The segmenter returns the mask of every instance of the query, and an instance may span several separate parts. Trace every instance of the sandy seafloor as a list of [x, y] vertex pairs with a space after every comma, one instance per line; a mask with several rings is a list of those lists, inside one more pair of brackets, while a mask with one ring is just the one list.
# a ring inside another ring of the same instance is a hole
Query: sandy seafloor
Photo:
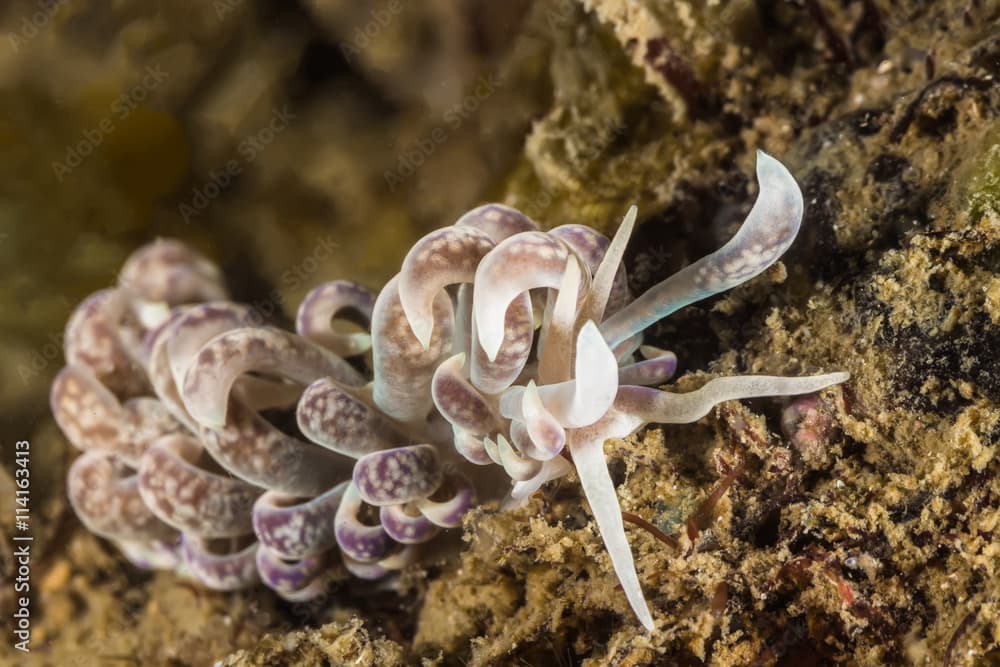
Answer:
[[[345, 0], [45, 2], [17, 0], [0, 7], [0, 414], [3, 460], [0, 477], [2, 664], [49, 665], [572, 665], [1000, 665], [1000, 26], [997, 0], [661, 0], [350, 2]], [[289, 605], [265, 589], [215, 594], [169, 574], [139, 571], [79, 524], [65, 498], [65, 471], [75, 455], [47, 412], [47, 385], [62, 364], [60, 331], [76, 302], [110, 283], [128, 252], [156, 236], [180, 237], [220, 263], [235, 299], [280, 305], [273, 316], [287, 318], [312, 284], [346, 276], [378, 287], [393, 273], [413, 240], [485, 200], [521, 207], [546, 227], [577, 221], [611, 231], [630, 203], [639, 204], [640, 223], [626, 260], [636, 294], [723, 242], [751, 205], [755, 148], [780, 157], [802, 185], [807, 206], [801, 234], [780, 264], [731, 293], [686, 308], [651, 330], [648, 340], [677, 352], [681, 367], [668, 389], [690, 391], [717, 374], [850, 371], [851, 381], [821, 394], [824, 428], [809, 442], [791, 442], [780, 429], [781, 400], [726, 403], [692, 426], [650, 427], [631, 439], [605, 443], [622, 508], [679, 537], [674, 547], [630, 526], [640, 579], [662, 628], [646, 634], [631, 616], [575, 477], [546, 486], [524, 509], [503, 513], [492, 503], [471, 512], [451, 552], [379, 585], [343, 582], [313, 605]], [[14, 443], [31, 441], [31, 654], [12, 649]], [[111, 111], [113, 124], [85, 157], [67, 153]], [[698, 511], [735, 466], [743, 471], [708, 513]], [[684, 525], [694, 515], [703, 527], [693, 541]], [[264, 143], [259, 135], [278, 115], [280, 128]], [[78, 162], [67, 174], [53, 165]]]

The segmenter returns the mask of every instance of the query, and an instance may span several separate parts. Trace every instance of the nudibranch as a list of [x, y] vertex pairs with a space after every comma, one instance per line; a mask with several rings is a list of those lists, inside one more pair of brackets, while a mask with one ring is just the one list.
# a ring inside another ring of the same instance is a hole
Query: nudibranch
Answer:
[[[758, 198], [736, 235], [722, 247], [632, 299], [622, 258], [638, 212], [632, 206], [612, 240], [583, 225], [568, 224], [546, 231], [521, 212], [498, 203], [481, 206], [419, 240], [408, 252], [399, 271], [378, 294], [344, 279], [318, 286], [303, 299], [293, 332], [266, 325], [252, 309], [228, 300], [218, 271], [208, 260], [175, 241], [160, 241], [138, 251], [127, 263], [117, 287], [97, 293], [81, 304], [67, 325], [66, 366], [52, 386], [51, 407], [66, 437], [83, 452], [69, 472], [68, 488], [72, 505], [88, 529], [115, 541], [130, 559], [143, 566], [175, 569], [217, 590], [233, 590], [261, 581], [290, 601], [315, 597], [343, 572], [374, 580], [414, 562], [421, 546], [445, 530], [459, 527], [470, 506], [505, 494], [504, 507], [521, 504], [546, 483], [575, 469], [627, 600], [644, 628], [653, 629], [653, 618], [642, 592], [602, 447], [607, 438], [624, 438], [648, 424], [686, 423], [700, 419], [720, 402], [742, 398], [807, 394], [847, 380], [843, 372], [801, 377], [749, 376], [715, 378], [696, 391], [681, 394], [655, 389], [672, 377], [678, 362], [672, 353], [642, 343], [644, 329], [682, 307], [744, 283], [771, 266], [792, 244], [801, 223], [804, 202], [796, 181], [779, 161], [757, 152]], [[346, 318], [366, 331], [348, 334], [333, 323]]]

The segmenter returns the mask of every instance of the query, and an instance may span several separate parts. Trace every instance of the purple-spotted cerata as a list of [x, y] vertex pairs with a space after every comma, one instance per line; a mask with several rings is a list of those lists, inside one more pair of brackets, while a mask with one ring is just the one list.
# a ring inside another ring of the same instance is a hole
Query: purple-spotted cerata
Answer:
[[[137, 251], [124, 266], [117, 286], [94, 294], [77, 307], [66, 328], [66, 365], [51, 387], [51, 408], [66, 437], [83, 452], [69, 471], [68, 490], [72, 505], [87, 528], [114, 542], [137, 566], [174, 569], [215, 590], [234, 590], [262, 582], [290, 601], [320, 595], [338, 572], [374, 580], [416, 561], [422, 545], [458, 525], [472, 505], [506, 496], [504, 508], [522, 503], [546, 483], [575, 469], [626, 597], [642, 625], [651, 630], [655, 622], [642, 593], [602, 448], [605, 439], [626, 437], [649, 423], [691, 423], [723, 400], [807, 394], [848, 379], [844, 372], [802, 377], [744, 376], [715, 378], [696, 391], [681, 394], [658, 390], [677, 368], [673, 353], [642, 344], [643, 330], [681, 307], [748, 281], [776, 261], [796, 238], [803, 212], [802, 192], [783, 164], [758, 151], [759, 196], [740, 229], [726, 245], [632, 299], [621, 260], [637, 214], [632, 207], [612, 240], [585, 226], [571, 224], [544, 231], [526, 215], [498, 203], [481, 206], [419, 240], [405, 256], [401, 269], [377, 294], [354, 282], [335, 281], [317, 286], [298, 308], [295, 333], [268, 325], [252, 308], [229, 301], [217, 267], [178, 241], [160, 240]], [[344, 318], [365, 329], [351, 334], [333, 323]]]

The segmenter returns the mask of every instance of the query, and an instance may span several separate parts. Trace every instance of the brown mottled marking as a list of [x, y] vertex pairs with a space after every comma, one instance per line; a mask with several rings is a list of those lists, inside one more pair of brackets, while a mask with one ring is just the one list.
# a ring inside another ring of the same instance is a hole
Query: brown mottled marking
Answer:
[[173, 435], [159, 438], [144, 455], [138, 473], [140, 494], [150, 510], [166, 523], [184, 532], [197, 534], [203, 537], [234, 537], [248, 534], [252, 531], [251, 512], [254, 502], [263, 490], [234, 478], [213, 473], [196, 465], [203, 451], [202, 445], [194, 438], [184, 435]]
[[365, 334], [350, 334], [338, 332], [331, 324], [334, 319], [342, 317], [369, 329], [376, 296], [373, 292], [359, 283], [343, 280], [335, 280], [317, 286], [308, 293], [300, 305], [296, 317], [296, 330], [298, 334], [323, 346], [340, 356], [349, 357], [362, 353], [370, 347], [370, 338]]
[[432, 408], [430, 386], [434, 370], [450, 349], [454, 331], [454, 312], [447, 293], [439, 292], [434, 301], [433, 332], [427, 347], [423, 346], [413, 333], [400, 303], [398, 288], [399, 275], [389, 281], [378, 297], [373, 314], [372, 329], [374, 380], [373, 387], [373, 399], [378, 408], [392, 418], [401, 421], [423, 420]]
[[164, 302], [170, 305], [227, 299], [220, 270], [210, 261], [178, 240], [160, 239], [135, 251], [128, 259], [119, 273], [119, 285], [128, 292], [145, 301], [154, 302]]
[[88, 368], [101, 383], [120, 398], [138, 395], [147, 392], [148, 384], [141, 366], [123, 340], [124, 335], [130, 340], [141, 340], [141, 326], [127, 311], [126, 299], [119, 290], [107, 289], [92, 294], [75, 309], [67, 324], [64, 339], [64, 348], [67, 364]]
[[123, 440], [126, 427], [121, 407], [116, 398], [93, 375], [85, 366], [67, 366], [58, 373], [50, 389], [50, 408], [60, 428], [74, 446], [83, 450], [92, 449], [117, 450]]
[[182, 394], [185, 406], [193, 418], [203, 426], [218, 427], [225, 423], [227, 401], [237, 377], [250, 372], [265, 372], [305, 384], [327, 375], [350, 386], [363, 384], [362, 376], [346, 362], [318, 345], [292, 333], [269, 327], [243, 327], [220, 334], [206, 344], [186, 372]]
[[116, 463], [113, 454], [97, 451], [86, 452], [74, 461], [67, 478], [67, 494], [76, 513], [92, 532], [108, 538], [130, 540], [167, 540], [175, 531], [157, 518], [144, 503], [139, 493], [137, 479], [134, 472]]
[[557, 238], [541, 232], [525, 232], [511, 237], [502, 242], [481, 261], [476, 274], [473, 297], [475, 326], [480, 342], [488, 358], [495, 358], [503, 342], [506, 314], [510, 303], [521, 294], [535, 288], [559, 289], [567, 260], [572, 256], [569, 247]]
[[256, 584], [259, 580], [256, 564], [256, 554], [259, 545], [254, 541], [247, 545], [238, 543], [234, 546], [231, 540], [219, 541], [204, 540], [192, 534], [183, 534], [181, 551], [187, 568], [201, 584], [213, 590], [226, 591], [240, 590]]
[[470, 369], [472, 384], [487, 394], [497, 394], [508, 388], [518, 377], [524, 369], [531, 355], [534, 332], [533, 314], [530, 293], [525, 292], [514, 299], [508, 307], [505, 315], [503, 340], [495, 359], [490, 361], [475, 335], [475, 326], [474, 321], [472, 341], [473, 354]]
[[352, 457], [359, 457], [371, 452], [392, 447], [394, 442], [400, 439], [388, 422], [375, 410], [358, 399], [350, 395], [329, 378], [321, 378], [305, 389], [298, 403], [296, 415], [299, 428], [307, 438], [333, 451]]
[[443, 476], [435, 447], [428, 443], [372, 453], [358, 460], [353, 472], [352, 478], [360, 496], [364, 501], [376, 506], [405, 503], [427, 497], [435, 491], [441, 483]]
[[350, 476], [352, 460], [285, 434], [269, 423], [246, 405], [234, 399], [230, 401], [226, 425], [219, 429], [202, 428], [200, 434], [203, 444], [216, 461], [234, 475], [254, 485], [295, 496], [308, 497], [320, 494]]
[[526, 215], [519, 210], [501, 204], [491, 203], [473, 209], [467, 212], [456, 221], [455, 226], [469, 226], [484, 232], [496, 243], [521, 232], [538, 231], [538, 225]]
[[399, 275], [398, 288], [400, 303], [414, 334], [422, 345], [427, 345], [434, 325], [433, 306], [435, 297], [448, 285], [472, 282], [481, 259], [495, 246], [487, 234], [472, 227], [459, 227], [451, 226], [434, 231], [420, 239], [406, 255]]

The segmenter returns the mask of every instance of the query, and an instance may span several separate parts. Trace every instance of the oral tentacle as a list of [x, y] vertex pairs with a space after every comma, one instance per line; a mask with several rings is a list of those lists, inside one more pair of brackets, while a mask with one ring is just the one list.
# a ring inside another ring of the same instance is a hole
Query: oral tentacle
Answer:
[[595, 431], [588, 433], [576, 432], [570, 437], [569, 446], [580, 481], [615, 571], [621, 584], [627, 600], [642, 625], [650, 632], [654, 627], [653, 620], [639, 582], [631, 550], [625, 533], [621, 510], [604, 455], [603, 445], [605, 438], [603, 432]]
[[787, 250], [797, 235], [804, 209], [802, 194], [795, 180], [782, 164], [762, 151], [757, 151], [757, 174], [760, 190], [756, 201], [736, 235], [720, 249], [688, 266], [655, 286], [603, 322], [601, 332], [610, 345], [614, 346], [686, 305], [740, 285], [766, 270]]
[[675, 393], [640, 387], [623, 387], [623, 392], [619, 392], [620, 397], [630, 403], [629, 410], [647, 422], [668, 424], [691, 423], [707, 415], [714, 406], [726, 401], [751, 398], [794, 395], [811, 393], [847, 381], [850, 376], [845, 371], [820, 375], [801, 377], [766, 376], [762, 375], [722, 377], [711, 380], [698, 390], [685, 393]]

